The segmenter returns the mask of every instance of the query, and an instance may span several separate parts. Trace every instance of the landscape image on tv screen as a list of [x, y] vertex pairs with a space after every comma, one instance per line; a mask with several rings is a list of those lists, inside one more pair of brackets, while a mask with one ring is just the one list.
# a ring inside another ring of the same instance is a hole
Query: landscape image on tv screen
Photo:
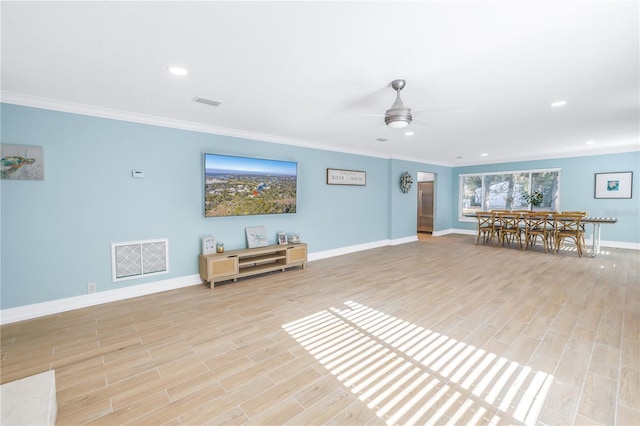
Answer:
[[297, 162], [271, 160], [212, 154], [204, 154], [205, 217], [277, 214], [296, 213], [297, 185]]

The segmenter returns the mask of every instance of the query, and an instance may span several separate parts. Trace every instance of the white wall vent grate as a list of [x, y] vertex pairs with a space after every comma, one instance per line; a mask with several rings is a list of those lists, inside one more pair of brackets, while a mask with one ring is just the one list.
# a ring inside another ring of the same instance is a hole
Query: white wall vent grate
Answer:
[[112, 278], [114, 282], [118, 281], [138, 278], [150, 275], [160, 274], [169, 272], [168, 263], [168, 239], [161, 239], [159, 240], [153, 240], [137, 241], [118, 243], [112, 243]]

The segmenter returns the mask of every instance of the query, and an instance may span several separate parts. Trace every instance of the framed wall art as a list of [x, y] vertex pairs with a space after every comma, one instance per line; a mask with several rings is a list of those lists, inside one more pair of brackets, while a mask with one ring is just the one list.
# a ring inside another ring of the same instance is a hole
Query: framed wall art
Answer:
[[268, 245], [265, 228], [264, 226], [256, 226], [254, 227], [247, 227], [246, 230], [247, 243], [249, 248], [263, 247]]
[[268, 159], [231, 156], [211, 153], [204, 153], [204, 217], [214, 217], [283, 214], [296, 214], [297, 198], [297, 163], [293, 161], [272, 160]]
[[43, 148], [36, 146], [13, 145], [7, 144], [0, 144], [1, 174], [1, 179], [44, 180]]
[[362, 171], [358, 171], [327, 168], [327, 185], [345, 185], [366, 186], [366, 172]]
[[595, 173], [595, 187], [594, 198], [613, 199], [617, 198], [622, 199], [632, 198], [632, 188], [633, 172], [614, 172], [610, 173]]

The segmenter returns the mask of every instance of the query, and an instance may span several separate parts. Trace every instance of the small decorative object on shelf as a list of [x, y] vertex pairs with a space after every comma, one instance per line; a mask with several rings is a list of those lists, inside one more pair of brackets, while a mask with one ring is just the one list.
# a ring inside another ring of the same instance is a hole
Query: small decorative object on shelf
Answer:
[[204, 255], [214, 253], [216, 252], [216, 241], [215, 237], [211, 236], [209, 237], [204, 237], [202, 240], [202, 254]]
[[216, 246], [217, 250], [217, 253], [224, 253], [224, 243], [220, 242], [218, 242]]
[[278, 244], [280, 245], [287, 244], [287, 236], [285, 232], [280, 232], [277, 234]]
[[292, 233], [294, 234], [290, 234], [289, 237], [288, 242], [291, 244], [296, 244], [300, 243], [300, 237], [298, 233]]
[[400, 181], [400, 188], [403, 193], [408, 193], [413, 183], [413, 179], [410, 173], [405, 171], [401, 174]]

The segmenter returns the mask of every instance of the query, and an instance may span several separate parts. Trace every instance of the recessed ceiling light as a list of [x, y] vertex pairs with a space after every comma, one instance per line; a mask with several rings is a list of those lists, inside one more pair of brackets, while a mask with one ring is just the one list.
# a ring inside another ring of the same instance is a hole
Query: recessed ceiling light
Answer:
[[484, 157], [488, 156], [490, 154], [486, 153], [481, 153], [480, 155]]
[[558, 107], [565, 106], [567, 103], [567, 101], [557, 101], [550, 104], [553, 107]]
[[385, 138], [377, 138], [376, 141], [385, 142], [389, 140]]
[[590, 140], [585, 143], [588, 145], [594, 144], [597, 142], [594, 140]]
[[188, 71], [181, 67], [173, 66], [168, 68], [168, 71], [174, 75], [183, 76], [188, 74]]
[[413, 136], [415, 133], [411, 131], [409, 132], [405, 132], [405, 136]]

